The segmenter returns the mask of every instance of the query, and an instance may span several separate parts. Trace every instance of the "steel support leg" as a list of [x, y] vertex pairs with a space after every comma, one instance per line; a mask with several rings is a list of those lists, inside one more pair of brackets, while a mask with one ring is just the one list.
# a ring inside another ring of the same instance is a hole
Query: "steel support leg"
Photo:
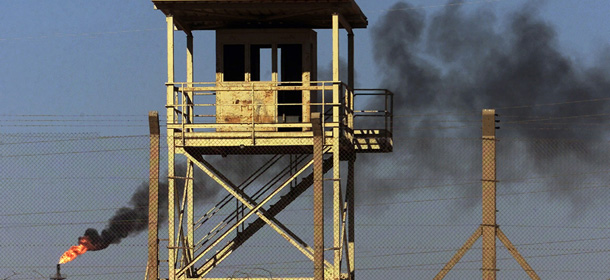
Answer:
[[[340, 129], [334, 126], [333, 131], [332, 147], [333, 151], [333, 174], [332, 178], [333, 182], [333, 244], [334, 254], [333, 279], [338, 280], [340, 279], [341, 257], [340, 251], [337, 249], [342, 245], [340, 240], [341, 210], [341, 202], [340, 191], [341, 187], [340, 180], [340, 140]], [[332, 41], [333, 51], [332, 55], [333, 67], [333, 96], [333, 104], [340, 104], [340, 85], [336, 83], [340, 80], [339, 53], [339, 14], [336, 13], [332, 15]], [[340, 117], [340, 108], [334, 105], [332, 122], [338, 125], [342, 121]]]
[[[168, 154], [168, 249], [168, 266], [169, 280], [176, 280], [175, 269], [175, 255], [176, 250], [175, 237], [175, 197], [174, 162], [175, 158], [174, 137], [174, 129], [168, 129], [167, 132]], [[174, 93], [174, 21], [173, 16], [169, 15], [166, 17], [167, 39], [167, 65], [168, 69], [167, 92], [167, 123], [174, 123], [175, 121], [174, 104], [175, 106]]]
[[314, 272], [314, 280], [324, 280], [324, 191], [323, 168], [323, 153], [324, 137], [321, 122], [320, 113], [313, 113], [311, 118], [314, 137], [313, 150], [313, 172], [314, 176], [313, 199], [314, 243], [314, 258], [313, 262]]
[[347, 234], [347, 252], [348, 272], [348, 276], [350, 280], [355, 280], [355, 215], [354, 211], [355, 193], [354, 194], [355, 187], [355, 153], [352, 159], [349, 160], [348, 165], [348, 173], [346, 190], [347, 210], [347, 223], [348, 227]]
[[[191, 261], [194, 255], [194, 195], [193, 191], [194, 181], [194, 169], [193, 162], [187, 159], [187, 173], [185, 174], [187, 186], [187, 210], [186, 208], [187, 216], [187, 228], [186, 243], [189, 247], [185, 248], [187, 262]], [[194, 67], [193, 65], [194, 61], [193, 56], [194, 58], [193, 34], [188, 31], [186, 46], [187, 46], [186, 55], [186, 69], [187, 87], [193, 87], [194, 73]], [[187, 117], [186, 123], [193, 123], [194, 114], [193, 107], [186, 107], [185, 110]], [[192, 91], [187, 93], [188, 99], [187, 105], [193, 105], [194, 101], [194, 94]], [[193, 271], [191, 271], [190, 276], [194, 276]], [[192, 132], [191, 130], [186, 132]]]

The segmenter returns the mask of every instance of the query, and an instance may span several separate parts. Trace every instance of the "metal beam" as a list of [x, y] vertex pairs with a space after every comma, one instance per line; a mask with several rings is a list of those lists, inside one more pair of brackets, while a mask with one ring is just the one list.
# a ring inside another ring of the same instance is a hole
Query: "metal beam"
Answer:
[[354, 153], [352, 158], [348, 161], [348, 173], [346, 190], [347, 210], [347, 222], [348, 226], [347, 233], [347, 243], [348, 241], [347, 250], [348, 276], [349, 280], [355, 280], [355, 214], [355, 204], [354, 206], [355, 198], [355, 160], [356, 154]]
[[[340, 160], [336, 160], [333, 165], [333, 239], [333, 245], [332, 249], [334, 254], [333, 266], [333, 279], [339, 280], [340, 278], [342, 255], [342, 247], [344, 243], [342, 239], [342, 229], [344, 215], [343, 214], [344, 206], [342, 200], [342, 193], [340, 177], [339, 178], [340, 170]], [[334, 158], [339, 158], [339, 152], [333, 152], [337, 156]], [[340, 148], [336, 149], [340, 151]], [[338, 143], [336, 146], [339, 147]]]
[[[193, 36], [191, 32], [188, 32], [187, 35], [186, 66], [186, 75], [187, 87], [193, 87], [194, 75], [194, 55]], [[193, 123], [193, 107], [188, 106], [184, 109], [188, 117], [186, 123]], [[194, 101], [194, 92], [187, 92], [188, 99], [188, 105], [193, 105]]]
[[[187, 167], [187, 170], [185, 183], [187, 184], [186, 188], [187, 204], [187, 232], [185, 248], [187, 261], [188, 262], [192, 261], [194, 254], [194, 189], [194, 170], [193, 162], [188, 159], [186, 163]], [[189, 31], [186, 36], [187, 40], [186, 61], [186, 78], [188, 87], [192, 87], [194, 79], [194, 57], [193, 34]], [[186, 123], [193, 123], [194, 119], [194, 107], [186, 107], [186, 112], [187, 118]], [[191, 105], [194, 103], [194, 92], [187, 92], [188, 100], [188, 104]], [[193, 276], [194, 271], [192, 269], [187, 276]], [[183, 133], [193, 131], [193, 129], [186, 129]], [[182, 137], [183, 144], [184, 146], [184, 137]]]
[[[339, 14], [336, 13], [332, 15], [332, 54], [333, 76], [333, 82], [337, 82], [340, 80], [339, 69]], [[338, 94], [337, 99], [333, 98], [333, 103], [339, 104]], [[337, 85], [333, 85], [333, 90]], [[334, 123], [338, 121], [333, 120]]]
[[[355, 87], [355, 83], [354, 79], [355, 75], [354, 68], [354, 34], [349, 32], [348, 37], [348, 53], [347, 51], [348, 57], [348, 79], [347, 84], [350, 90], [353, 90]], [[348, 105], [350, 104], [345, 104]]]
[[352, 27], [347, 19], [341, 14], [339, 14], [339, 20], [341, 25], [348, 33], [353, 35], [353, 32]]
[[[348, 86], [348, 90], [353, 92], [355, 88], [355, 84], [354, 57], [354, 33], [348, 33], [348, 64], [347, 68], [348, 74], [348, 79], [347, 84]], [[353, 94], [346, 94], [345, 106], [349, 109], [347, 111], [348, 127], [354, 129], [354, 98]]]
[[[182, 200], [179, 205], [178, 225], [179, 229], [179, 233], [175, 240], [175, 244], [181, 244], [175, 252], [176, 257], [178, 260], [178, 251], [182, 249], [182, 254], [179, 259], [181, 266], [189, 262], [192, 258], [191, 249], [193, 246], [192, 241], [186, 239], [189, 237], [185, 237], [184, 226], [184, 216], [187, 211], [185, 211], [187, 207], [189, 207], [187, 198], [193, 195], [188, 192], [192, 192], [192, 166], [189, 166], [187, 162], [187, 168], [185, 177], [183, 177], [184, 179], [183, 193]], [[193, 270], [189, 271], [189, 275], [192, 275], [192, 271]], [[191, 187], [189, 191], [189, 186]], [[189, 173], [191, 176], [188, 176]]]
[[[175, 222], [175, 182], [173, 178], [174, 176], [174, 165], [175, 155], [173, 133], [175, 131], [169, 128], [167, 130], [168, 158], [168, 249], [168, 268], [169, 276], [168, 280], [176, 280], [175, 269]], [[167, 73], [168, 77], [166, 86], [167, 112], [167, 123], [175, 123], [175, 117], [173, 105], [175, 104], [174, 99], [174, 19], [172, 15], [166, 16], [167, 40]]]
[[323, 153], [324, 137], [320, 114], [321, 113], [317, 112], [311, 114], [311, 118], [313, 134], [313, 170], [314, 178], [313, 201], [314, 243], [314, 258], [313, 263], [315, 280], [324, 280], [324, 191], [323, 168]]
[[[334, 256], [333, 279], [340, 280], [341, 256], [338, 248], [342, 246], [340, 238], [341, 212], [341, 201], [340, 162], [340, 131], [339, 127], [334, 127], [333, 130], [332, 147], [333, 159], [333, 217], [333, 240]], [[335, 12], [332, 16], [332, 25], [333, 65], [333, 81], [336, 82], [340, 81], [339, 64], [339, 14]], [[340, 88], [339, 84], [335, 83], [333, 86], [333, 103], [337, 104], [340, 103]], [[333, 110], [333, 123], [340, 123], [340, 108], [334, 105]]]
[[174, 20], [173, 16], [169, 15], [166, 17], [167, 39], [167, 81], [166, 86], [167, 94], [166, 98], [167, 100], [166, 104], [167, 110], [167, 123], [175, 123], [174, 114], [174, 110], [173, 106], [175, 105], [174, 98], [174, 78], [175, 74], [174, 67]]

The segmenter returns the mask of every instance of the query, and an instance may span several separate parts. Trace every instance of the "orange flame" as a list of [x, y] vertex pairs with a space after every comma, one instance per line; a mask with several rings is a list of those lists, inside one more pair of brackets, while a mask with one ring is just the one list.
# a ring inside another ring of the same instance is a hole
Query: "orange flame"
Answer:
[[78, 256], [83, 254], [87, 251], [90, 246], [90, 242], [88, 237], [80, 237], [79, 240], [79, 245], [75, 246], [71, 246], [70, 249], [65, 252], [60, 258], [58, 263], [63, 264], [69, 262], [73, 260]]

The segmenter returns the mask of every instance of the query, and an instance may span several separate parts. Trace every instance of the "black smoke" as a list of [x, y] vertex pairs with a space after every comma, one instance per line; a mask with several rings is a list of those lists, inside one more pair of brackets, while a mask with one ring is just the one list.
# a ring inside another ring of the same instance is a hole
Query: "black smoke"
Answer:
[[[552, 26], [539, 17], [536, 6], [528, 5], [508, 18], [505, 27], [498, 30], [499, 20], [491, 10], [481, 9], [472, 13], [465, 13], [460, 6], [449, 6], [440, 12], [433, 14], [428, 22], [425, 14], [405, 3], [397, 3], [373, 29], [374, 51], [384, 79], [382, 84], [394, 90], [398, 96], [396, 110], [406, 110], [410, 113], [437, 113], [459, 111], [475, 111], [484, 108], [508, 108], [513, 106], [554, 103], [607, 97], [610, 77], [604, 69], [580, 65], [560, 50], [556, 32]], [[609, 109], [606, 102], [586, 102], [578, 105], [529, 107], [512, 110], [506, 109], [505, 113], [518, 113], [523, 117], [545, 114], [551, 116], [597, 114]]]
[[[137, 235], [148, 228], [149, 183], [145, 182], [139, 185], [132, 195], [128, 203], [129, 206], [118, 209], [108, 221], [107, 225], [100, 233], [97, 229], [89, 228], [85, 231], [84, 236], [88, 238], [87, 248], [92, 251], [101, 250], [106, 248], [112, 244], [117, 244], [127, 237]], [[219, 189], [212, 184], [206, 178], [201, 170], [195, 169], [195, 173], [193, 185], [194, 203], [200, 203], [209, 201], [215, 197]], [[159, 223], [167, 222], [167, 210], [168, 188], [167, 181], [159, 182]], [[185, 164], [178, 164], [175, 169], [175, 176], [184, 177], [186, 173]], [[180, 199], [183, 195], [183, 190], [184, 180], [177, 178], [176, 183], [177, 195]]]
[[[391, 160], [405, 169], [364, 171], [359, 173], [361, 178], [377, 188], [392, 190], [397, 181], [377, 180], [387, 178], [437, 178], [436, 183], [416, 182], [413, 187], [463, 181], [480, 178], [480, 111], [485, 108], [496, 108], [501, 121], [498, 136], [508, 140], [499, 144], [498, 161], [506, 161], [497, 174], [506, 178], [534, 176], [551, 176], [564, 173], [578, 173], [599, 169], [608, 157], [609, 151], [594, 144], [607, 140], [608, 112], [610, 108], [610, 73], [608, 69], [609, 55], [599, 55], [596, 65], [586, 65], [574, 59], [561, 50], [555, 28], [541, 18], [539, 4], [532, 2], [505, 18], [500, 18], [488, 7], [466, 12], [462, 6], [449, 5], [438, 12], [429, 14], [406, 3], [401, 2], [394, 5], [372, 28], [374, 53], [382, 80], [381, 85], [395, 92], [395, 114], [400, 115], [395, 122], [395, 150]], [[573, 187], [583, 182], [559, 176], [549, 184], [551, 188]], [[551, 192], [551, 196], [569, 200], [579, 207], [584, 198], [573, 192]], [[480, 194], [480, 185], [463, 189], [468, 196]], [[564, 139], [591, 140], [593, 144], [571, 144]], [[370, 162], [383, 164], [384, 159], [370, 158]], [[373, 194], [393, 193], [380, 191]]]

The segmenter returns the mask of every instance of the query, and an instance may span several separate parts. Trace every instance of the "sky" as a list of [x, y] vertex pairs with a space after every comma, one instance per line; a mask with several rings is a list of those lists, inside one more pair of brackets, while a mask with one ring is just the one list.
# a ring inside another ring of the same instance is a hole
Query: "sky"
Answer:
[[[0, 0], [0, 83], [0, 210], [0, 278], [35, 279], [54, 272], [55, 259], [88, 227], [102, 228], [109, 215], [127, 203], [131, 194], [147, 177], [147, 114], [154, 109], [164, 115], [166, 68], [164, 15], [146, 0], [45, 0]], [[465, 192], [440, 187], [429, 190], [428, 186], [469, 184], [479, 176], [480, 164], [463, 164], [458, 168], [428, 163], [451, 162], [480, 157], [477, 129], [466, 138], [462, 133], [433, 133], [434, 141], [428, 142], [425, 135], [408, 131], [416, 120], [403, 120], [410, 125], [400, 126], [394, 155], [362, 156], [362, 177], [369, 176], [385, 180], [377, 186], [364, 178], [357, 225], [359, 278], [372, 279], [401, 276], [405, 279], [430, 279], [480, 224], [480, 202], [476, 199], [459, 200], [453, 198], [474, 196], [479, 189], [475, 186]], [[504, 209], [499, 214], [499, 224], [507, 224], [505, 231], [514, 244], [524, 244], [524, 255], [533, 257], [531, 263], [543, 279], [609, 279], [609, 232], [606, 201], [608, 191], [596, 187], [607, 169], [600, 160], [584, 166], [593, 174], [571, 184], [592, 187], [592, 191], [537, 193], [558, 182], [543, 168], [529, 168], [539, 163], [523, 156], [504, 160], [506, 193], [498, 200]], [[462, 14], [477, 16], [482, 10], [495, 15], [494, 29], [501, 35], [513, 14], [529, 9], [554, 31], [558, 51], [581, 69], [591, 69], [608, 59], [610, 36], [610, 4], [604, 0], [492, 1], [462, 1], [411, 0], [406, 11], [423, 15], [426, 23], [446, 9], [459, 9]], [[63, 271], [75, 279], [113, 279], [116, 273], [130, 272], [129, 277], [140, 277], [146, 260], [143, 233], [103, 251], [89, 253], [64, 266]], [[356, 87], [384, 88], [390, 69], [375, 54], [387, 44], [373, 34], [387, 13], [396, 9], [394, 0], [362, 1], [357, 2], [368, 18], [370, 28], [356, 31]], [[561, 153], [562, 149], [599, 151], [602, 156], [609, 152], [607, 133], [596, 138], [594, 144], [541, 142], [528, 146], [523, 133], [499, 130], [509, 139], [499, 152], [528, 154], [533, 147], [542, 153]], [[214, 38], [214, 32], [195, 32], [195, 81], [213, 81], [215, 67], [213, 47], [206, 47]], [[470, 279], [480, 273], [476, 261], [480, 253], [475, 250], [465, 256], [464, 261], [445, 279]], [[256, 240], [250, 249], [271, 256], [285, 243], [267, 230]], [[330, 60], [330, 31], [318, 30], [318, 66], [328, 68]], [[503, 248], [500, 265], [502, 279], [524, 279], [524, 275]], [[278, 274], [306, 269], [306, 263], [290, 271], [281, 265], [249, 266], [238, 269], [226, 268], [228, 273], [264, 274], [259, 268], [269, 269]], [[583, 171], [570, 165], [580, 159], [576, 153], [553, 159], [553, 167], [582, 175]], [[177, 80], [184, 80], [184, 41], [181, 32], [176, 32]], [[444, 146], [448, 153], [427, 159], [407, 147], [425, 150], [430, 144]], [[286, 213], [297, 232], [308, 234], [306, 222]], [[474, 122], [477, 127], [478, 115], [451, 117], [444, 121]], [[429, 54], [422, 54], [423, 58], [438, 64], [441, 72], [450, 72], [451, 68]], [[231, 264], [250, 263], [252, 255], [245, 253], [232, 259]], [[396, 115], [420, 114], [420, 110], [406, 105]], [[268, 258], [273, 264], [273, 259], [299, 259], [289, 252]], [[511, 106], [535, 105], [530, 102], [515, 101]], [[507, 179], [539, 178], [525, 183]], [[435, 114], [449, 109], [431, 106]], [[294, 207], [308, 207], [309, 199]], [[437, 176], [439, 169], [452, 174]], [[532, 193], [528, 197], [510, 193]], [[403, 188], [409, 191], [390, 191]]]
[[[34, 114], [38, 112], [48, 114], [79, 114], [106, 115], [145, 114], [150, 110], [162, 110], [164, 103], [157, 98], [152, 98], [166, 79], [164, 64], [164, 25], [163, 14], [153, 9], [150, 1], [96, 1], [76, 2], [66, 1], [4, 0], [3, 4], [2, 21], [8, 23], [0, 26], [2, 49], [2, 61], [0, 91], [3, 97], [2, 115]], [[542, 17], [556, 27], [560, 45], [575, 59], [591, 62], [593, 55], [604, 48], [610, 35], [607, 13], [610, 8], [603, 0], [583, 2], [575, 1], [546, 1], [541, 11]], [[380, 86], [376, 73], [377, 69], [372, 54], [373, 44], [368, 30], [357, 30], [357, 68], [362, 86]], [[500, 14], [509, 13], [519, 7], [525, 1], [466, 1], [464, 9], [489, 8]], [[374, 26], [377, 21], [396, 1], [360, 1], [359, 4], [369, 19], [370, 26]], [[445, 1], [411, 1], [418, 9], [430, 13], [443, 8]], [[328, 55], [329, 32], [319, 32], [321, 55]], [[202, 80], [212, 80], [214, 67], [202, 67], [194, 72]], [[197, 52], [200, 66], [213, 61], [212, 53]], [[213, 32], [202, 32], [207, 34], [197, 34], [195, 44], [213, 38]], [[178, 47], [183, 40], [181, 35], [176, 35]], [[177, 52], [176, 60], [181, 61], [182, 54]], [[177, 76], [183, 75], [178, 66]]]

